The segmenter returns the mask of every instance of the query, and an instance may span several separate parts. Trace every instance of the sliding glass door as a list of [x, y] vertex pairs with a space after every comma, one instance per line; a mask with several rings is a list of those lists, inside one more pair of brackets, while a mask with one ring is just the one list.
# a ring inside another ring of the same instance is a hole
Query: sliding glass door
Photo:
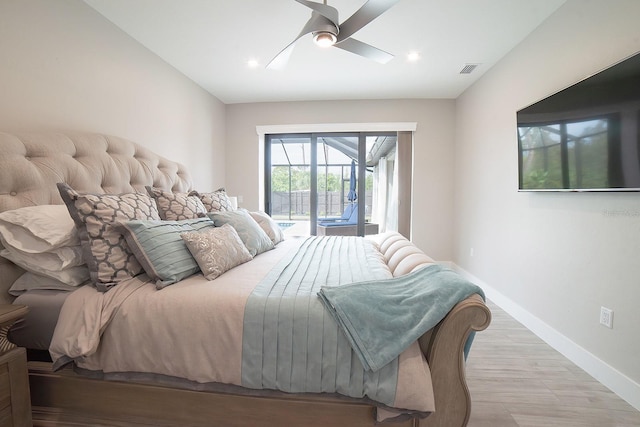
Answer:
[[389, 158], [393, 158], [397, 138], [395, 133], [383, 134], [348, 133], [344, 134], [276, 134], [266, 136], [265, 158], [266, 162], [265, 197], [265, 210], [291, 235], [363, 235], [381, 232], [380, 225], [374, 222], [374, 218], [380, 218], [381, 212], [386, 216], [388, 202], [393, 202], [387, 195], [392, 193], [386, 189], [382, 191], [375, 186], [378, 181], [385, 185], [392, 185], [392, 181], [378, 179], [380, 160], [386, 165]]

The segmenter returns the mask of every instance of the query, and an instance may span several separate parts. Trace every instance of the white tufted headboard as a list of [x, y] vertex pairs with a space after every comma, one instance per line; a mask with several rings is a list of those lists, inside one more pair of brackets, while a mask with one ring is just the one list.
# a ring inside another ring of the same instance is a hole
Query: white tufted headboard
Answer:
[[[0, 132], [0, 212], [26, 206], [63, 203], [56, 186], [56, 182], [64, 182], [81, 192], [105, 193], [144, 192], [146, 184], [179, 193], [192, 189], [191, 177], [184, 166], [166, 159], [135, 143], [118, 137], [89, 133], [36, 133], [10, 134]], [[10, 299], [7, 290], [23, 270], [0, 256], [0, 302]]]

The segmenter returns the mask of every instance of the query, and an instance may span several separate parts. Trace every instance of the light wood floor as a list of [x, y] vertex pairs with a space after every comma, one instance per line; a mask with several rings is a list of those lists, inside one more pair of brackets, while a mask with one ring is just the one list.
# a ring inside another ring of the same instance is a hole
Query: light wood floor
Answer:
[[521, 325], [493, 303], [489, 302], [493, 318], [488, 329], [477, 334], [467, 361], [467, 377], [472, 399], [472, 413], [468, 427], [553, 427], [557, 426], [604, 427], [640, 426], [640, 413]]

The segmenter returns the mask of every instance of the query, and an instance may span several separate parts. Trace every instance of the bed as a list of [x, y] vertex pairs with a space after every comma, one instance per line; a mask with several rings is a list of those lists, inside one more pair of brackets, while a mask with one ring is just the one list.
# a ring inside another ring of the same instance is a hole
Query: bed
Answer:
[[[225, 205], [224, 191], [195, 192], [186, 168], [126, 139], [91, 133], [0, 134], [0, 213], [38, 206], [62, 215], [66, 206], [79, 235], [55, 237], [82, 251], [87, 265], [66, 265], [64, 273], [81, 270], [69, 284], [55, 289], [33, 289], [39, 275], [18, 266], [39, 269], [45, 261], [29, 264], [30, 259], [0, 257], [0, 293], [4, 301], [28, 305], [31, 315], [12, 329], [9, 338], [29, 351], [28, 369], [34, 425], [142, 425], [245, 426], [249, 425], [372, 426], [381, 421], [400, 426], [465, 426], [472, 408], [463, 365], [474, 333], [488, 327], [491, 315], [478, 290], [427, 310], [440, 320], [426, 326], [424, 317], [401, 305], [371, 302], [379, 313], [360, 322], [366, 324], [391, 316], [389, 323], [410, 317], [423, 329], [410, 328], [415, 335], [386, 331], [407, 341], [395, 354], [387, 355], [382, 323], [379, 332], [363, 331], [346, 308], [380, 293], [394, 302], [396, 287], [420, 283], [426, 275], [443, 275], [458, 286], [463, 281], [438, 265], [398, 232], [365, 237], [326, 237], [282, 240], [263, 212], [235, 212]], [[107, 235], [96, 235], [88, 225], [96, 212], [86, 212], [87, 195], [131, 210], [131, 216], [109, 229], [128, 244], [129, 251], [113, 262], [98, 257], [121, 249]], [[177, 274], [157, 260], [183, 258], [185, 242], [190, 252]], [[173, 243], [145, 244], [145, 238], [158, 230]], [[154, 253], [159, 248], [176, 248], [175, 235], [181, 236], [182, 252]], [[95, 238], [90, 246], [79, 245], [76, 240], [88, 239]], [[49, 359], [37, 350], [49, 344]], [[254, 224], [265, 234], [255, 239]], [[36, 332], [30, 323], [44, 322]], [[214, 339], [204, 338], [208, 331], [215, 331]], [[219, 259], [228, 260], [230, 264], [220, 267]], [[322, 341], [313, 339], [319, 328]], [[283, 298], [273, 304], [273, 293]], [[212, 259], [213, 250], [224, 255]], [[97, 249], [96, 239], [107, 247]], [[226, 235], [224, 246], [215, 246]]]

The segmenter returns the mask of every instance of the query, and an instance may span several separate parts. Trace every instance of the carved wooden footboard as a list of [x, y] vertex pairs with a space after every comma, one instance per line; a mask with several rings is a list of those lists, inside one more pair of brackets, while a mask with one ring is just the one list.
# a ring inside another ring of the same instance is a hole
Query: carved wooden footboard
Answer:
[[[86, 425], [137, 426], [249, 426], [258, 425], [265, 427], [292, 426], [318, 427], [337, 426], [374, 426], [374, 406], [333, 397], [282, 394], [266, 397], [259, 397], [177, 389], [153, 385], [95, 380], [76, 375], [70, 368], [53, 374], [50, 363], [29, 362], [29, 370], [34, 426]], [[479, 296], [474, 295], [456, 305], [439, 324], [420, 339], [420, 344], [431, 368], [437, 411], [424, 420], [410, 420], [392, 425], [422, 427], [448, 427], [465, 426], [469, 418], [471, 402], [466, 380], [463, 353], [464, 345], [470, 332], [484, 329], [489, 325], [491, 313]]]
[[466, 339], [472, 331], [480, 331], [485, 329], [489, 326], [491, 319], [491, 312], [478, 295], [473, 295], [455, 306], [449, 313], [446, 318], [431, 331], [420, 339], [421, 348], [429, 363], [434, 389], [436, 411], [420, 423], [421, 427], [430, 426], [466, 426], [471, 412], [471, 398], [466, 381], [465, 371], [464, 350]]

